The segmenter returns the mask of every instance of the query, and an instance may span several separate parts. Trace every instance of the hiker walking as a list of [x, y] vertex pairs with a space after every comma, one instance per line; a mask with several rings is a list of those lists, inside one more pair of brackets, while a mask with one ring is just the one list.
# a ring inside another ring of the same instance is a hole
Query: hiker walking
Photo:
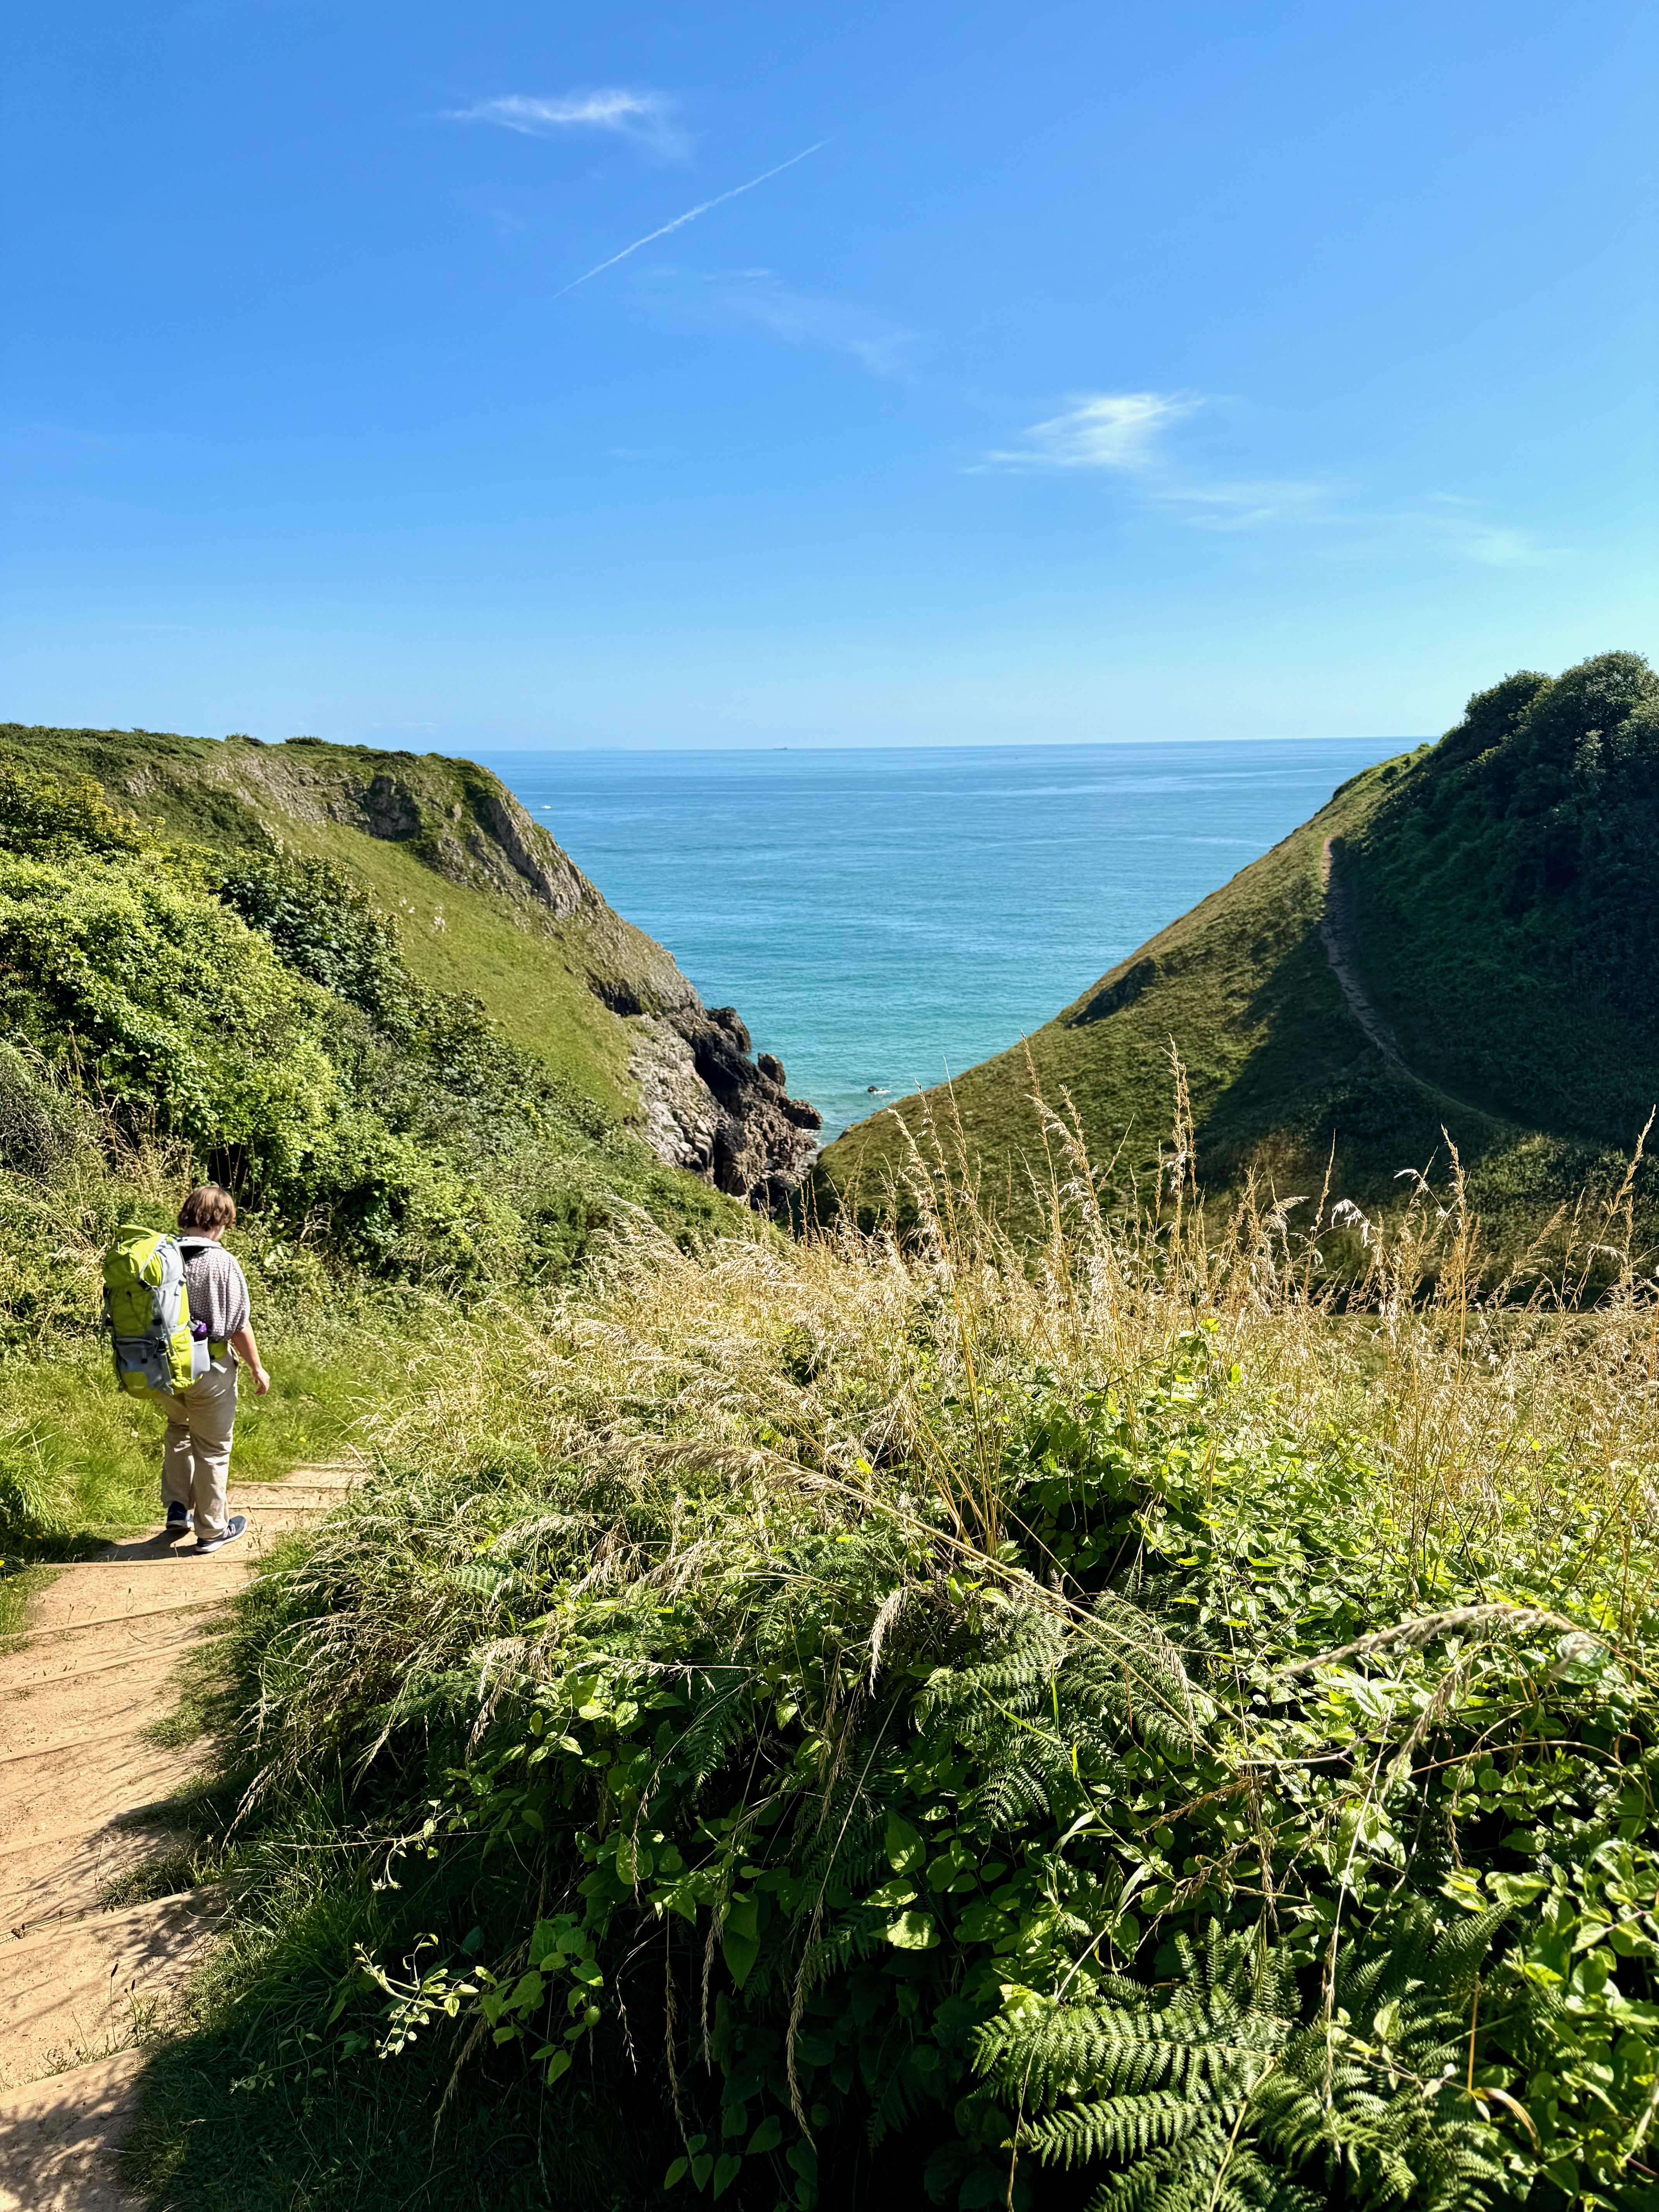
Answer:
[[148, 1399], [167, 1422], [161, 1450], [161, 1492], [170, 1537], [187, 1534], [194, 1512], [198, 1552], [215, 1552], [248, 1532], [246, 1516], [225, 1511], [225, 1489], [230, 1480], [230, 1437], [236, 1423], [236, 1369], [239, 1358], [246, 1361], [261, 1398], [271, 1386], [248, 1321], [247, 1279], [220, 1241], [236, 1219], [236, 1200], [216, 1182], [202, 1182], [179, 1206], [178, 1237], [128, 1221], [104, 1255], [104, 1322], [115, 1357], [115, 1381], [134, 1397]]
[[248, 1364], [257, 1395], [264, 1395], [270, 1385], [250, 1323], [249, 1294], [242, 1268], [220, 1241], [236, 1218], [231, 1194], [215, 1183], [191, 1189], [179, 1211], [179, 1239], [192, 1332], [206, 1338], [209, 1364], [200, 1376], [155, 1401], [167, 1419], [161, 1480], [169, 1535], [189, 1532], [193, 1508], [197, 1552], [208, 1553], [234, 1540], [246, 1532], [246, 1516], [226, 1514], [227, 1489], [236, 1403], [239, 1358]]

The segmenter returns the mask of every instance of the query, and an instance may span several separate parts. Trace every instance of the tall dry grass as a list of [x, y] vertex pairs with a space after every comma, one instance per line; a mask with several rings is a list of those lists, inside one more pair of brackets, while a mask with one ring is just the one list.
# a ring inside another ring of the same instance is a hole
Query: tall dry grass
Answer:
[[956, 1130], [924, 1124], [886, 1227], [861, 1231], [848, 1218], [787, 1242], [763, 1227], [689, 1253], [646, 1224], [616, 1241], [584, 1280], [532, 1311], [503, 1304], [447, 1346], [435, 1389], [364, 1424], [385, 1479], [319, 1538], [285, 1592], [304, 1619], [258, 1660], [263, 1691], [252, 1723], [274, 1766], [296, 1772], [341, 1714], [386, 1708], [388, 1729], [447, 1670], [483, 1663], [501, 1680], [544, 1666], [557, 1627], [521, 1628], [540, 1575], [568, 1589], [572, 1541], [586, 1565], [579, 1591], [653, 1578], [669, 1592], [777, 1541], [801, 1520], [877, 1513], [925, 1529], [975, 1571], [995, 1569], [1010, 1530], [1007, 1473], [1038, 1387], [1049, 1401], [1115, 1391], [1133, 1427], [1140, 1387], [1194, 1336], [1237, 1381], [1230, 1430], [1289, 1438], [1314, 1459], [1336, 1437], [1362, 1440], [1379, 1541], [1408, 1561], [1413, 1597], [1429, 1605], [1449, 1559], [1550, 1559], [1611, 1632], [1633, 1632], [1653, 1592], [1658, 1298], [1631, 1248], [1628, 1192], [1553, 1222], [1534, 1250], [1500, 1273], [1492, 1267], [1455, 1158], [1443, 1185], [1413, 1176], [1395, 1215], [1373, 1220], [1319, 1194], [1268, 1201], [1250, 1188], [1224, 1222], [1201, 1206], [1180, 1067], [1176, 1120], [1157, 1184], [1131, 1212], [1110, 1206], [1073, 1119], [1041, 1104], [1048, 1148], [1036, 1180], [1047, 1231], [1036, 1245], [1013, 1242], [981, 1198]]
[[[462, 1347], [438, 1395], [379, 1425], [374, 1442], [388, 1461], [453, 1466], [489, 1434], [596, 1464], [620, 1452], [660, 1463], [765, 1468], [867, 1492], [884, 1465], [930, 1464], [960, 1533], [995, 1550], [1000, 1452], [1034, 1368], [1077, 1389], [1128, 1380], [1162, 1362], [1179, 1336], [1200, 1326], [1277, 1419], [1310, 1441], [1334, 1427], [1372, 1439], [1395, 1515], [1419, 1541], [1455, 1542], [1485, 1519], [1594, 1498], [1609, 1544], [1655, 1509], [1650, 1481], [1659, 1440], [1659, 1282], [1632, 1243], [1631, 1176], [1613, 1195], [1565, 1208], [1501, 1271], [1486, 1249], [1455, 1150], [1442, 1182], [1412, 1172], [1398, 1211], [1374, 1219], [1322, 1193], [1269, 1200], [1252, 1184], [1222, 1221], [1200, 1203], [1182, 1071], [1176, 1065], [1176, 1118], [1157, 1187], [1128, 1212], [1108, 1204], [1076, 1121], [1038, 1100], [1048, 1148], [1034, 1182], [1046, 1224], [1040, 1243], [1014, 1242], [983, 1200], [957, 1129], [924, 1121], [887, 1226], [860, 1231], [849, 1218], [785, 1243], [761, 1231], [689, 1253], [646, 1229], [620, 1240], [586, 1280], [532, 1319], [501, 1309], [489, 1330]], [[939, 1407], [945, 1400], [968, 1411], [966, 1458], [958, 1422], [944, 1449]]]
[[[666, 2002], [669, 2075], [639, 2077], [661, 2105], [707, 1996], [728, 1890], [766, 1864], [803, 1881], [822, 1808], [865, 1837], [846, 1911], [873, 1911], [884, 1822], [987, 1821], [978, 1855], [1042, 1869], [1083, 1950], [1018, 1969], [1059, 2004], [1140, 1876], [1122, 1958], [1163, 1990], [1170, 1930], [1196, 1939], [1217, 1899], [1248, 1922], [1258, 1876], [1310, 2032], [1332, 2030], [1344, 1959], [1439, 1935], [1482, 1904], [1486, 1877], [1532, 1895], [1504, 1987], [1545, 1972], [1583, 1833], [1634, 1820], [1618, 1790], [1645, 1769], [1655, 1674], [1655, 1285], [1632, 1252], [1628, 1194], [1565, 1216], [1511, 1268], [1492, 1264], [1455, 1161], [1443, 1184], [1411, 1177], [1390, 1217], [1249, 1190], [1224, 1220], [1202, 1205], [1178, 1069], [1176, 1119], [1154, 1188], [1116, 1207], [1068, 1114], [1044, 1112], [1041, 1240], [1015, 1243], [983, 1197], [952, 1127], [923, 1127], [884, 1227], [840, 1221], [787, 1242], [763, 1225], [691, 1253], [642, 1224], [543, 1304], [493, 1308], [447, 1341], [433, 1389], [366, 1425], [376, 1477], [252, 1589], [226, 1651], [236, 1670], [223, 1710], [250, 1890], [210, 2016], [227, 2048], [309, 2051], [369, 1985], [404, 2003], [421, 1947], [440, 1943], [440, 1981], [475, 1923], [506, 1988], [544, 1906], [586, 1895], [618, 1833], [647, 1825], [628, 1759], [676, 1766], [651, 1808], [684, 1865], [715, 1868]], [[1553, 2115], [1551, 2142], [1619, 2172], [1644, 2139], [1644, 2074], [1607, 2131]], [[681, 1910], [647, 1890], [617, 1901], [617, 1974]], [[1605, 2005], [1580, 2035], [1541, 2041], [1551, 2080], [1604, 2065]], [[1461, 1984], [1436, 2015], [1474, 2091], [1474, 2028]], [[427, 2052], [419, 2094], [440, 2106], [477, 2040]], [[806, 1772], [800, 1826], [761, 1833], [758, 1798]], [[1553, 1887], [1544, 1904], [1508, 1826], [1525, 1815]], [[1019, 1781], [993, 1819], [980, 1773], [1006, 1756]], [[1498, 2085], [1511, 2110], [1530, 2078], [1513, 2051]], [[343, 2112], [370, 2093], [335, 2052]], [[792, 1973], [818, 1939], [801, 1905]], [[1122, 1740], [1104, 1690], [1122, 1679]]]

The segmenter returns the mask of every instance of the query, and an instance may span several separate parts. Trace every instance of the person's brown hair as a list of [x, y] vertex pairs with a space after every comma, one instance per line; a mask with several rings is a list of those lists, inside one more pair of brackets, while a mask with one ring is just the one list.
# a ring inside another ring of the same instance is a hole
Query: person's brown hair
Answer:
[[231, 1194], [215, 1182], [198, 1186], [188, 1194], [179, 1212], [179, 1224], [182, 1229], [203, 1231], [234, 1226], [237, 1211]]

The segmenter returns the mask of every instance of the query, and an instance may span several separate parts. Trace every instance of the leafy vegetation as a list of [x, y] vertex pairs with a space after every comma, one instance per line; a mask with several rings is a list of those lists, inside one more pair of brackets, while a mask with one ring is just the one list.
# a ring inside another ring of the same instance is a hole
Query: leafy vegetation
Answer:
[[[1492, 1299], [1462, 1186], [1428, 1189], [1391, 1225], [1345, 1206], [1301, 1237], [1247, 1204], [1218, 1239], [1193, 1201], [1188, 1140], [1167, 1159], [1158, 1212], [1126, 1227], [1104, 1209], [1079, 1133], [1048, 1122], [1055, 1168], [1042, 1244], [1018, 1250], [939, 1164], [912, 1160], [913, 1237], [841, 1227], [786, 1249], [757, 1234], [694, 1258], [644, 1233], [542, 1317], [455, 1347], [441, 1389], [383, 1434], [379, 1478], [249, 1594], [220, 1717], [243, 1891], [238, 1934], [198, 1992], [191, 2032], [158, 2059], [131, 2162], [163, 2205], [860, 2204], [1633, 2208], [1659, 2203], [1659, 1858], [1654, 1850], [1654, 1287], [1622, 1265], [1593, 1310], [1509, 1284]], [[235, 2136], [195, 2128], [204, 2083], [237, 2092]], [[1628, 1243], [1628, 1192], [1589, 1225], [1604, 1250]], [[1342, 1307], [1320, 1289], [1348, 1247]]]
[[1489, 1102], [1498, 1113], [1608, 1142], [1626, 1143], [1659, 1101], [1659, 912], [1651, 896], [1651, 855], [1659, 836], [1659, 677], [1635, 653], [1607, 653], [1551, 679], [1519, 674], [1471, 700], [1466, 717], [1376, 808], [1351, 856], [1364, 970], [1413, 1066]]
[[[638, 1103], [629, 1070], [630, 1038], [611, 1007], [618, 1002], [649, 1006], [686, 988], [664, 950], [609, 908], [527, 817], [520, 825], [536, 848], [524, 855], [544, 877], [540, 890], [515, 865], [497, 834], [513, 803], [489, 773], [461, 761], [299, 740], [276, 747], [236, 737], [221, 742], [144, 731], [66, 730], [0, 724], [0, 759], [57, 781], [95, 780], [117, 812], [135, 811], [173, 843], [206, 849], [223, 859], [270, 854], [275, 842], [299, 860], [328, 862], [374, 902], [412, 978], [431, 991], [474, 999], [508, 1038], [615, 1119], [627, 1118]], [[556, 878], [560, 911], [547, 903], [544, 884]]]
[[184, 1189], [205, 1173], [233, 1187], [242, 1209], [232, 1244], [247, 1271], [276, 1383], [270, 1399], [245, 1405], [239, 1426], [238, 1474], [255, 1477], [332, 1449], [370, 1404], [396, 1404], [409, 1392], [427, 1346], [458, 1321], [441, 1299], [530, 1291], [575, 1267], [605, 1226], [638, 1213], [690, 1238], [730, 1218], [726, 1203], [694, 1179], [663, 1167], [607, 1109], [508, 1037], [474, 999], [435, 991], [410, 972], [397, 928], [343, 865], [275, 845], [225, 854], [176, 841], [112, 803], [101, 782], [0, 757], [0, 1626], [16, 1620], [32, 1573], [153, 1510], [155, 1421], [112, 1394], [98, 1330], [100, 1253], [124, 1219], [169, 1226]]
[[[1328, 1193], [1376, 1211], [1396, 1197], [1400, 1175], [1447, 1162], [1446, 1135], [1456, 1146], [1472, 1200], [1507, 1254], [1524, 1250], [1561, 1206], [1618, 1188], [1626, 1157], [1659, 1097], [1659, 1067], [1651, 1051], [1652, 902], [1641, 887], [1655, 835], [1655, 678], [1638, 655], [1609, 653], [1560, 677], [1516, 676], [1472, 701], [1467, 720], [1443, 740], [1355, 776], [1306, 824], [1103, 977], [1030, 1039], [928, 1095], [858, 1124], [822, 1156], [814, 1200], [825, 1218], [848, 1203], [868, 1226], [902, 1186], [906, 1148], [929, 1116], [958, 1124], [986, 1197], [1023, 1234], [1042, 1234], [1044, 1134], [1031, 1099], [1033, 1070], [1048, 1096], [1068, 1097], [1125, 1200], [1155, 1174], [1172, 1042], [1186, 1066], [1208, 1190], [1222, 1209], [1253, 1177], [1279, 1194]], [[1392, 1058], [1377, 1048], [1346, 1004], [1322, 930], [1336, 914], [1352, 966], [1400, 1045]], [[1321, 878], [1328, 843], [1337, 894], [1328, 902]], [[1638, 1218], [1651, 1208], [1644, 1175], [1635, 1191]]]
[[690, 1180], [665, 1169], [597, 1105], [508, 1041], [476, 1002], [424, 988], [405, 969], [392, 930], [337, 866], [275, 851], [224, 860], [167, 840], [112, 809], [93, 780], [66, 783], [22, 767], [0, 767], [0, 1023], [12, 1040], [53, 1073], [64, 1097], [89, 1101], [130, 1141], [148, 1132], [188, 1148], [199, 1164], [313, 1246], [379, 1275], [457, 1288], [483, 1279], [538, 1279], [578, 1259], [596, 1228], [631, 1206], [689, 1228], [714, 1220], [720, 1203]]

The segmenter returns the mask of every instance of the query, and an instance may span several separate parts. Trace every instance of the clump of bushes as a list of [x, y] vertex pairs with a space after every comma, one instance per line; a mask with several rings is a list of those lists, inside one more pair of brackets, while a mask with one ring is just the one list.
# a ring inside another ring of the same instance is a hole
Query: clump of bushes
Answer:
[[106, 1154], [154, 1139], [188, 1152], [198, 1169], [339, 1263], [451, 1291], [555, 1278], [582, 1257], [598, 1231], [635, 1208], [690, 1235], [720, 1216], [719, 1201], [660, 1167], [641, 1144], [503, 1037], [473, 1001], [423, 990], [401, 965], [392, 927], [340, 869], [272, 849], [224, 859], [177, 845], [112, 808], [96, 783], [0, 764], [0, 1031], [13, 1055], [0, 1070], [0, 1151], [23, 1172], [47, 1173], [83, 1142], [88, 1114], [106, 1133]]
[[1632, 1141], [1659, 1100], [1659, 1057], [1651, 1046], [1659, 1006], [1659, 912], [1650, 894], [1650, 855], [1659, 829], [1659, 675], [1637, 653], [1608, 652], [1551, 677], [1522, 672], [1471, 698], [1463, 720], [1419, 760], [1376, 809], [1341, 866], [1353, 897], [1364, 977], [1413, 1070], [1528, 1127], [1622, 1147]]
[[1364, 1223], [1371, 1306], [1340, 1314], [1319, 1294], [1319, 1248], [1245, 1208], [1218, 1246], [1187, 1206], [1139, 1227], [1109, 1226], [1076, 1158], [1044, 1249], [1016, 1254], [960, 1194], [917, 1178], [918, 1234], [724, 1244], [702, 1264], [645, 1241], [550, 1316], [458, 1358], [440, 1395], [386, 1436], [381, 1477], [249, 1598], [227, 1723], [254, 1876], [243, 1949], [221, 1970], [140, 2133], [139, 2170], [202, 2179], [167, 2098], [234, 2061], [287, 2191], [357, 2204], [421, 2113], [426, 2183], [454, 2204], [539, 2202], [535, 2160], [478, 2161], [477, 2112], [505, 2140], [562, 2144], [560, 2203], [1118, 2207], [1659, 2205], [1659, 2049], [1651, 1288], [1626, 1267], [1594, 1311], [1480, 1299], [1474, 1225], [1425, 1194], [1392, 1231]]

